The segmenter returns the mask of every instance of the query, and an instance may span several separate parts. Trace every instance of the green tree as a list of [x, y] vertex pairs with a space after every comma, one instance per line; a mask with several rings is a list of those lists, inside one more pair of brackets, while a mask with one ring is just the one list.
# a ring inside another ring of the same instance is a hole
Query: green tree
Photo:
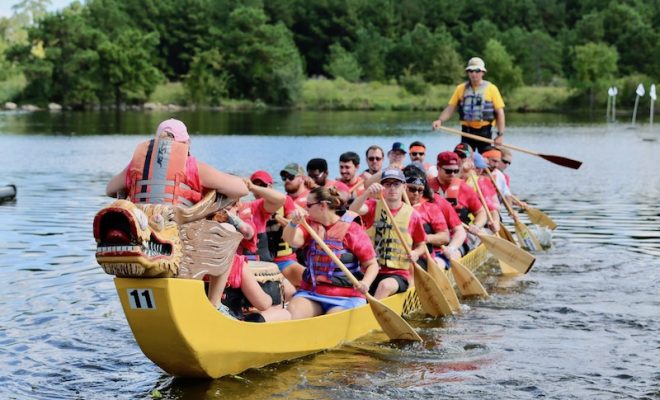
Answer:
[[302, 61], [293, 41], [291, 33], [283, 24], [279, 23], [274, 25], [267, 23], [267, 18], [262, 9], [243, 7], [235, 10], [230, 14], [225, 35], [221, 39], [221, 48], [227, 56], [226, 67], [231, 79], [229, 90], [230, 95], [236, 98], [260, 99], [268, 103], [284, 105], [292, 103], [297, 99], [300, 93], [303, 79]]
[[515, 27], [503, 33], [497, 38], [503, 43], [507, 44], [506, 48], [516, 61], [516, 65], [520, 68], [523, 74], [523, 79], [525, 83], [535, 85], [549, 84], [556, 77], [562, 75], [561, 61], [562, 59], [561, 50], [562, 48], [560, 43], [545, 32], [539, 30], [535, 30], [531, 32], [526, 31], [518, 27]]
[[612, 80], [617, 70], [618, 54], [615, 48], [602, 43], [587, 43], [587, 44], [575, 47], [574, 50], [573, 66], [577, 74], [572, 81], [573, 86], [582, 94], [586, 94], [589, 100], [590, 110], [594, 107], [595, 94], [600, 91], [604, 91], [607, 86]]
[[189, 99], [195, 104], [206, 104], [214, 106], [220, 105], [223, 98], [227, 96], [228, 92], [229, 76], [224, 66], [225, 62], [218, 49], [212, 49], [196, 54], [193, 58], [189, 72], [184, 82], [184, 88]]
[[484, 52], [484, 58], [487, 68], [487, 79], [497, 85], [502, 94], [509, 94], [523, 83], [521, 67], [514, 65], [512, 58], [504, 47], [498, 40], [492, 39], [487, 42]]
[[342, 78], [350, 82], [358, 82], [362, 74], [362, 70], [355, 57], [344, 49], [340, 44], [337, 43], [330, 46], [330, 51], [328, 63], [325, 68], [326, 72], [334, 78]]
[[385, 69], [386, 63], [386, 56], [391, 47], [391, 41], [382, 35], [372, 26], [360, 29], [357, 34], [357, 41], [355, 45], [354, 53], [362, 72], [364, 79], [368, 81], [382, 81], [386, 79]]
[[117, 35], [100, 43], [98, 47], [99, 61], [98, 68], [102, 90], [97, 97], [103, 100], [106, 94], [110, 93], [114, 98], [115, 105], [118, 109], [128, 97], [141, 102], [145, 101], [154, 90], [156, 85], [164, 80], [163, 74], [152, 64], [152, 55], [159, 40], [158, 34], [154, 32], [145, 35], [134, 29], [127, 29], [122, 31]]

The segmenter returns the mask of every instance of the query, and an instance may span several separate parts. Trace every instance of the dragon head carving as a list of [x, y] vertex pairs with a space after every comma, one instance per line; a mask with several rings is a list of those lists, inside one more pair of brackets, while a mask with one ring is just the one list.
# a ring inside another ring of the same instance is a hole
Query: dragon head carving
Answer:
[[200, 279], [204, 274], [219, 275], [228, 270], [237, 247], [243, 236], [230, 225], [204, 219], [209, 215], [233, 203], [211, 191], [198, 203], [192, 207], [184, 207], [159, 204], [135, 204], [126, 200], [117, 200], [97, 213], [93, 225], [94, 234], [97, 244], [96, 259], [106, 273], [122, 277], [176, 277]]

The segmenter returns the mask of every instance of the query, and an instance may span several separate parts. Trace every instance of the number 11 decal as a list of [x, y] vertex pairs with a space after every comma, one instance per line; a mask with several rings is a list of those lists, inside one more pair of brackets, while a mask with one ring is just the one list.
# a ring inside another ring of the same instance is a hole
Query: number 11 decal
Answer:
[[152, 289], [136, 289], [131, 288], [127, 289], [129, 304], [132, 309], [156, 309], [155, 299], [153, 294]]

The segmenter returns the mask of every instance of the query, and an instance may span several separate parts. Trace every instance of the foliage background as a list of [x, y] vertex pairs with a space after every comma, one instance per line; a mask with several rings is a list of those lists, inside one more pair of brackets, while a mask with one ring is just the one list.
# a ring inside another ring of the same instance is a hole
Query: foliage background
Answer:
[[[177, 88], [175, 98], [180, 104], [222, 106], [236, 101], [283, 106], [334, 108], [360, 108], [401, 107], [400, 99], [413, 95], [415, 107], [424, 107], [428, 93], [442, 92], [464, 80], [463, 65], [471, 56], [482, 56], [488, 68], [487, 78], [496, 83], [507, 99], [526, 99], [516, 93], [526, 86], [528, 93], [553, 93], [552, 87], [564, 89], [550, 109], [579, 105], [602, 108], [606, 97], [598, 94], [615, 84], [625, 91], [632, 81], [650, 83], [660, 78], [660, 36], [654, 27], [660, 26], [660, 2], [633, 0], [500, 0], [495, 7], [491, 1], [413, 0], [102, 0], [76, 1], [61, 11], [46, 13], [47, 0], [23, 0], [14, 7], [14, 16], [0, 19], [0, 97], [39, 104], [57, 102], [74, 109], [140, 104], [163, 95], [163, 88]], [[362, 89], [366, 92], [346, 98], [322, 98], [310, 88], [328, 92], [332, 85], [331, 96]], [[389, 100], [375, 101], [365, 95], [393, 85]], [[544, 106], [527, 104], [513, 103], [518, 110]]]

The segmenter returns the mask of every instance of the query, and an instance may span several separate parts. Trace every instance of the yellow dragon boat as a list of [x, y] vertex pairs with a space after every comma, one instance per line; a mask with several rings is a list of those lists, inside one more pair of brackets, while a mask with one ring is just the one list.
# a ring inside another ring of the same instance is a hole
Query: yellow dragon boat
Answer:
[[[186, 233], [189, 225], [198, 231], [200, 223], [213, 223], [197, 217], [222, 207], [218, 199], [207, 196], [194, 210], [184, 210], [163, 206], [138, 206], [125, 200], [119, 200], [99, 212], [94, 221], [94, 234], [97, 241], [96, 259], [106, 272], [117, 276], [114, 281], [125, 314], [138, 345], [147, 357], [168, 373], [178, 377], [216, 378], [334, 348], [381, 328], [367, 305], [328, 315], [299, 320], [263, 323], [253, 323], [234, 320], [217, 311], [208, 300], [201, 280], [183, 278], [194, 278], [200, 274], [213, 272], [213, 262], [224, 262], [203, 255], [209, 250], [199, 248], [200, 243], [214, 242], [209, 237], [199, 240]], [[397, 313], [408, 314], [421, 308], [414, 287], [405, 292], [383, 299], [385, 304]], [[482, 245], [461, 259], [464, 266], [474, 270], [488, 258], [486, 248]], [[232, 242], [226, 238], [226, 232], [216, 232], [221, 243]]]

